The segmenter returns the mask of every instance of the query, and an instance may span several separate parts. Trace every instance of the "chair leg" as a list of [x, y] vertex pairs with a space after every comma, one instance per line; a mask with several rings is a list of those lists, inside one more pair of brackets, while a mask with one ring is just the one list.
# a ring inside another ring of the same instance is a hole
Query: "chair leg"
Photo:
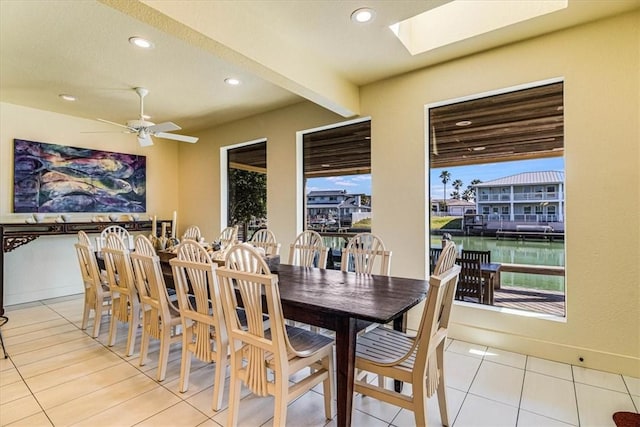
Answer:
[[336, 396], [333, 390], [333, 358], [331, 354], [322, 360], [323, 368], [327, 370], [328, 374], [327, 378], [323, 382], [323, 391], [324, 397], [325, 415], [326, 419], [332, 419], [332, 396]]
[[438, 367], [440, 372], [440, 378], [437, 390], [438, 402], [442, 425], [445, 426], [449, 426], [447, 403], [446, 394], [445, 380], [444, 363], [444, 348], [446, 339], [444, 339], [437, 348], [436, 350]]
[[117, 332], [118, 320], [118, 316], [116, 312], [117, 308], [114, 307], [118, 303], [117, 299], [113, 301], [114, 306], [112, 309], [112, 313], [110, 321], [109, 333], [107, 342], [109, 347], [113, 346], [115, 343]]
[[85, 298], [83, 311], [83, 315], [81, 329], [86, 331], [87, 327], [91, 309], [91, 303]]
[[139, 306], [135, 305], [131, 302], [129, 321], [129, 328], [128, 332], [127, 343], [126, 356], [130, 356], [134, 353], [136, 336], [138, 327], [140, 323], [140, 315]]
[[166, 374], [167, 367], [168, 361], [168, 356], [170, 348], [171, 333], [171, 329], [163, 325], [163, 330], [161, 331], [160, 346], [160, 351], [158, 364], [157, 381], [164, 381]]
[[288, 379], [282, 377], [281, 373], [277, 373], [276, 375], [280, 375], [280, 379], [276, 377], [275, 381], [276, 383], [274, 397], [275, 397], [274, 406], [274, 419], [273, 426], [286, 426], [287, 407], [288, 401], [287, 402], [288, 388]]
[[184, 393], [188, 390], [189, 382], [189, 376], [191, 361], [191, 355], [189, 351], [189, 346], [191, 339], [192, 332], [191, 327], [185, 329], [183, 333], [182, 347], [181, 366], [179, 388], [180, 392]]
[[226, 348], [223, 352], [219, 350], [222, 346], [218, 346], [217, 356], [216, 361], [213, 394], [212, 409], [217, 412], [222, 406], [222, 402], [225, 382], [227, 362]]
[[[151, 321], [150, 314], [145, 310], [143, 311], [142, 326], [142, 331], [140, 352], [139, 361], [139, 366], [143, 366], [146, 364], [146, 360], [148, 352], [149, 340], [150, 342], [149, 322]], [[162, 345], [161, 347], [161, 355], [162, 353]]]
[[232, 360], [232, 371], [230, 384], [229, 399], [227, 426], [236, 426], [238, 423], [238, 417], [240, 400], [241, 386], [241, 380], [237, 377], [236, 372], [236, 368]]

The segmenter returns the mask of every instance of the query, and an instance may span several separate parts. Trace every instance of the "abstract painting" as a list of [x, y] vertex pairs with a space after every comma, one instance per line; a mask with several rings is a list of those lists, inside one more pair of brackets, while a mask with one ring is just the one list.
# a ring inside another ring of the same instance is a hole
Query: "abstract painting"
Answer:
[[55, 212], [146, 212], [146, 157], [142, 156], [58, 145], [18, 139], [14, 139], [14, 213]]

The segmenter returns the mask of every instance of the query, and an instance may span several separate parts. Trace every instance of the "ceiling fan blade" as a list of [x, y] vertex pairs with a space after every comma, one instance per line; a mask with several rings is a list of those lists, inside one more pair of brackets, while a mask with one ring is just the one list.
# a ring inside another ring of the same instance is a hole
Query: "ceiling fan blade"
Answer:
[[138, 135], [138, 141], [141, 147], [146, 147], [154, 145], [153, 141], [150, 136], [151, 135], [142, 133]]
[[167, 133], [163, 132], [157, 132], [153, 134], [155, 135], [154, 136], [161, 138], [174, 140], [191, 143], [195, 143], [197, 142], [199, 138], [195, 137], [176, 134]]
[[177, 130], [181, 130], [181, 127], [171, 122], [164, 122], [162, 123], [153, 125], [147, 128], [149, 132], [154, 134], [160, 132], [168, 132]]
[[109, 124], [110, 124], [128, 129], [131, 132], [137, 132], [137, 130], [133, 128], [119, 123], [113, 122], [106, 120], [98, 118], [96, 120]]

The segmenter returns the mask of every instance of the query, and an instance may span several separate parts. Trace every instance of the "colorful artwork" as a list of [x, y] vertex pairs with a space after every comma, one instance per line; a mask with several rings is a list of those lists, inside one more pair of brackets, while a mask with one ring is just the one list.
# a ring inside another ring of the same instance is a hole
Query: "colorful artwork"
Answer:
[[14, 213], [51, 212], [146, 212], [146, 157], [142, 156], [95, 150], [14, 139]]

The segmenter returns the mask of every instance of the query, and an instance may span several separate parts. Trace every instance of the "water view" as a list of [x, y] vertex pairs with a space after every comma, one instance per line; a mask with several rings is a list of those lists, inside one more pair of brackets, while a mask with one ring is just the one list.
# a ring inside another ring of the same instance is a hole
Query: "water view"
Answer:
[[[453, 240], [460, 249], [491, 251], [491, 261], [501, 263], [553, 266], [565, 266], [565, 245], [563, 241], [538, 241], [498, 240], [494, 237], [462, 236], [454, 236]], [[560, 291], [565, 292], [565, 281], [563, 277], [534, 274], [512, 273], [502, 272], [501, 277], [501, 287], [516, 287]], [[431, 239], [431, 247], [441, 247], [441, 236], [433, 235]]]

